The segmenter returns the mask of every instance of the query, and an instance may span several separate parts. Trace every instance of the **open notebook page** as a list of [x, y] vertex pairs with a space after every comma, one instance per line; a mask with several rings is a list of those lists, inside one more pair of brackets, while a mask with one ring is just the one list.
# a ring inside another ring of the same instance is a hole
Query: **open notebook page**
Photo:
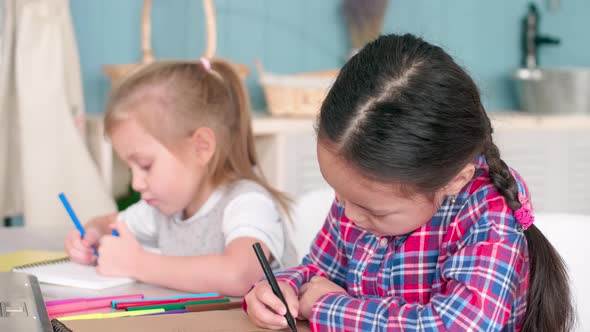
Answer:
[[118, 286], [134, 282], [134, 279], [124, 278], [117, 278], [102, 276], [98, 275], [94, 266], [82, 265], [65, 260], [65, 261], [52, 262], [47, 264], [41, 264], [30, 266], [14, 268], [14, 272], [21, 272], [31, 274], [37, 277], [39, 282], [73, 287], [97, 290]]

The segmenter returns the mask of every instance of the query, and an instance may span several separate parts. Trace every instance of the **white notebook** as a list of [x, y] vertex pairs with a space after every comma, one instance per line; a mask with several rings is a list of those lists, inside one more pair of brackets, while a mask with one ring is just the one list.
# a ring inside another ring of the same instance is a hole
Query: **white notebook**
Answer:
[[118, 286], [134, 282], [134, 280], [129, 278], [116, 278], [97, 275], [95, 266], [83, 265], [72, 262], [67, 259], [60, 259], [22, 266], [16, 267], [12, 271], [35, 275], [40, 283], [44, 283], [97, 290]]

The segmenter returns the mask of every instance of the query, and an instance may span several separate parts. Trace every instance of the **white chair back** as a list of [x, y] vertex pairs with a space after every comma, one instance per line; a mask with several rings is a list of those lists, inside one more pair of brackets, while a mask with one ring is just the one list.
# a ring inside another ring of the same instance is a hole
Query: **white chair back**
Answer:
[[571, 291], [574, 298], [577, 309], [577, 325], [574, 331], [590, 331], [590, 284], [586, 281], [590, 276], [590, 262], [586, 256], [590, 251], [590, 240], [587, 238], [590, 233], [590, 215], [560, 214], [539, 213], [535, 215], [535, 223], [561, 255], [568, 267], [570, 278]]
[[297, 256], [299, 261], [307, 254], [313, 240], [325, 221], [334, 198], [334, 191], [329, 187], [308, 192], [296, 199], [293, 210], [293, 217], [294, 223], [290, 225], [290, 231], [293, 242], [297, 252]]

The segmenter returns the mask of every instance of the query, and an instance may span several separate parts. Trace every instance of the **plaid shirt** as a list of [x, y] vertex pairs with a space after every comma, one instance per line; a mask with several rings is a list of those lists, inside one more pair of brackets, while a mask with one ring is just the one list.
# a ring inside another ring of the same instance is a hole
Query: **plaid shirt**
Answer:
[[[311, 330], [336, 331], [447, 331], [512, 331], [520, 329], [525, 314], [528, 285], [529, 265], [526, 240], [505, 200], [490, 180], [485, 159], [481, 157], [475, 160], [476, 172], [470, 183], [464, 187], [454, 203], [448, 197], [429, 222], [416, 230], [403, 236], [381, 237], [371, 234], [358, 227], [345, 216], [344, 206], [335, 200], [323, 227], [315, 239], [310, 251], [300, 266], [277, 273], [277, 280], [289, 283], [298, 295], [300, 287], [314, 276], [323, 276], [346, 289], [348, 294], [330, 293], [319, 298], [312, 310], [310, 320]], [[520, 191], [528, 196], [528, 191], [521, 178], [514, 172]]]

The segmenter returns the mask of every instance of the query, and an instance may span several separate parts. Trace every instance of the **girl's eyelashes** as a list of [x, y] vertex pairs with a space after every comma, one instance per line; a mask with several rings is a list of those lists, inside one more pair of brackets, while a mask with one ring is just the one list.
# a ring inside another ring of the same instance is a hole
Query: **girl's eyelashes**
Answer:
[[370, 212], [370, 213], [374, 218], [379, 219], [384, 219], [393, 214], [391, 213], [382, 213], [384, 212], [376, 213]]
[[340, 197], [336, 196], [340, 202], [344, 205], [345, 209], [348, 206], [352, 206], [360, 209], [365, 213], [372, 216], [373, 217], [378, 219], [382, 219], [391, 215], [397, 213], [396, 211], [388, 212], [381, 211], [377, 212], [372, 211], [367, 208], [349, 201], [345, 200]]
[[135, 162], [130, 164], [129, 166], [130, 171], [132, 172], [134, 166], [138, 168], [143, 171], [147, 171], [151, 168], [152, 164], [152, 162], [150, 161], [137, 161]]
[[398, 210], [394, 210], [396, 211], [368, 211], [371, 215], [377, 218], [382, 218], [387, 217], [392, 215], [397, 214], [401, 211]]
[[145, 171], [149, 171], [149, 170], [151, 167], [151, 163], [148, 163], [144, 164], [140, 164], [137, 166], [141, 167], [139, 168]]

